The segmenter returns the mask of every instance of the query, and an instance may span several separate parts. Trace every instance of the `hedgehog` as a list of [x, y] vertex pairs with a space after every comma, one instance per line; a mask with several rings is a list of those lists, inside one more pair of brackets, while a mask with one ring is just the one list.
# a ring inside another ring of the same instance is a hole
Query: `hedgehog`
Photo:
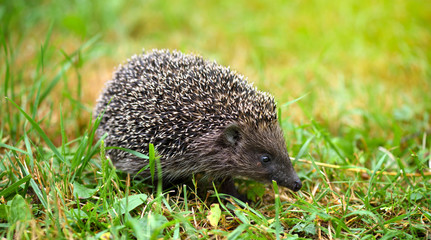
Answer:
[[[220, 182], [220, 191], [235, 197], [244, 198], [237, 190], [234, 184], [234, 178], [246, 178], [265, 183], [274, 180], [279, 185], [295, 191], [301, 190], [302, 184], [292, 165], [278, 120], [276, 104], [273, 97], [269, 94], [258, 90], [241, 75], [227, 67], [219, 65], [214, 61], [209, 61], [198, 55], [166, 50], [153, 50], [148, 52], [144, 50], [141, 55], [134, 55], [124, 64], [117, 68], [112, 80], [108, 81], [97, 102], [94, 112], [95, 117], [104, 112], [97, 130], [98, 138], [106, 134], [105, 145], [130, 149], [145, 154], [149, 153], [149, 143], [153, 144], [160, 158], [162, 181], [181, 182], [198, 175], [207, 180]], [[134, 175], [148, 164], [148, 160], [118, 149], [110, 149], [106, 153], [117, 169]], [[139, 172], [141, 176], [150, 176], [149, 170]]]

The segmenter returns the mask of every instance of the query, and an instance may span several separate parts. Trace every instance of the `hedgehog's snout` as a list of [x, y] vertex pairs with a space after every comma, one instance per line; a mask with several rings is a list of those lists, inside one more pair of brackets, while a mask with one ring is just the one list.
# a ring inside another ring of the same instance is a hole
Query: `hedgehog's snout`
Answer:
[[297, 174], [291, 165], [290, 166], [284, 167], [280, 167], [273, 173], [273, 177], [272, 180], [276, 181], [278, 185], [286, 187], [290, 189], [295, 192], [299, 191], [302, 187], [302, 183]]
[[289, 170], [288, 176], [289, 175], [288, 179], [288, 183], [286, 187], [288, 187], [290, 189], [295, 192], [299, 191], [302, 187], [302, 183], [297, 174], [293, 168], [293, 166], [290, 172]]
[[295, 180], [295, 182], [294, 182], [292, 190], [295, 192], [299, 191], [302, 187], [302, 182], [298, 179], [299, 180]]
[[295, 176], [289, 178], [284, 181], [277, 181], [276, 179], [276, 182], [280, 185], [288, 188], [295, 192], [299, 191], [302, 187], [302, 183], [298, 176], [297, 176], [295, 172]]

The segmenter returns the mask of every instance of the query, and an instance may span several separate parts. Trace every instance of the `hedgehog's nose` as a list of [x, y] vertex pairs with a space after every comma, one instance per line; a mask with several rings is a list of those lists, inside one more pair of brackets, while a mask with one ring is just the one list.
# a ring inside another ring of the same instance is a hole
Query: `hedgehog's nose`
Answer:
[[293, 186], [293, 189], [292, 190], [296, 192], [300, 190], [302, 186], [302, 182], [300, 180], [296, 180]]

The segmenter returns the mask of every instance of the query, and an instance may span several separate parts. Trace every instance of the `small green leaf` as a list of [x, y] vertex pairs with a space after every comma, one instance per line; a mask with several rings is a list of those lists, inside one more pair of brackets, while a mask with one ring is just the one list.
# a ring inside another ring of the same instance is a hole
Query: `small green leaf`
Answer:
[[316, 228], [314, 224], [309, 224], [303, 228], [304, 232], [308, 234], [315, 235], [316, 235]]
[[84, 186], [83, 185], [76, 182], [73, 184], [74, 188], [74, 196], [76, 196], [76, 195], [80, 198], [86, 199], [91, 197], [92, 196], [96, 193], [98, 189], [91, 189]]
[[2, 219], [6, 220], [8, 216], [8, 211], [10, 211], [10, 206], [9, 206], [5, 204], [0, 204], [0, 219]]
[[412, 193], [410, 196], [410, 200], [413, 201], [417, 201], [422, 199], [423, 198], [423, 194], [416, 192]]
[[111, 209], [111, 215], [121, 215], [127, 212], [131, 211], [145, 202], [147, 198], [147, 194], [139, 194], [135, 195], [129, 196], [127, 198], [123, 198], [119, 200], [115, 203], [114, 204], [115, 214]]
[[134, 218], [129, 218], [127, 222], [126, 221], [126, 226], [132, 229], [136, 239], [149, 239], [149, 236], [150, 234], [146, 232], [144, 227], [143, 226], [143, 225], [138, 219]]
[[9, 223], [13, 224], [17, 222], [18, 221], [22, 221], [22, 222], [26, 221], [31, 220], [32, 213], [30, 209], [30, 208], [25, 200], [21, 195], [17, 194], [13, 199], [11, 203], [10, 209], [10, 213], [9, 215], [8, 213]]
[[316, 228], [314, 224], [304, 223], [298, 223], [291, 229], [295, 232], [302, 232], [308, 234], [315, 235], [316, 233]]
[[409, 106], [404, 104], [400, 107], [393, 110], [393, 115], [394, 119], [398, 120], [399, 121], [408, 121], [414, 117], [414, 113], [413, 109]]
[[221, 214], [221, 212], [219, 204], [212, 204], [211, 207], [210, 212], [207, 217], [212, 227], [217, 227], [220, 220]]
[[72, 217], [76, 219], [88, 219], [88, 217], [89, 217], [87, 213], [81, 209], [79, 209], [73, 208], [75, 209], [69, 209], [71, 210], [66, 212], [66, 213], [69, 217], [73, 218]]
[[[165, 224], [169, 223], [165, 216], [159, 214], [151, 213], [153, 214], [148, 214], [147, 216], [140, 219], [139, 218], [140, 226], [138, 225], [132, 226], [134, 230], [137, 234], [138, 239], [160, 239], [164, 237], [160, 234], [159, 230], [160, 230], [167, 226]], [[140, 227], [141, 230], [137, 231], [136, 227]], [[138, 235], [139, 233], [141, 236]], [[157, 234], [154, 236], [152, 235]]]

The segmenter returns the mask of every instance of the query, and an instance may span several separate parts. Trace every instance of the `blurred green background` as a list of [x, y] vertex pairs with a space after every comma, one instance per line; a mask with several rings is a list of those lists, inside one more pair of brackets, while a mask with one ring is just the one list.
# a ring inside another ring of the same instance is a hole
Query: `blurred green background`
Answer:
[[[307, 95], [301, 101], [288, 107], [282, 107], [283, 118], [300, 123], [308, 122], [311, 117], [325, 124], [334, 133], [343, 133], [343, 126], [358, 127], [378, 136], [390, 136], [392, 131], [389, 127], [395, 122], [412, 131], [429, 128], [429, 113], [431, 108], [430, 89], [431, 2], [427, 1], [309, 1], [149, 1], [116, 1], [112, 0], [94, 1], [79, 0], [71, 1], [47, 1], [16, 0], [1, 2], [0, 19], [8, 44], [15, 53], [12, 71], [17, 71], [24, 81], [30, 81], [36, 67], [38, 56], [48, 35], [49, 43], [44, 57], [61, 61], [91, 39], [98, 39], [88, 50], [83, 49], [74, 71], [68, 71], [70, 89], [78, 88], [76, 97], [91, 109], [105, 81], [111, 78], [114, 68], [134, 54], [138, 54], [144, 49], [160, 48], [177, 49], [189, 53], [197, 53], [209, 59], [213, 59], [245, 75], [261, 89], [273, 93], [280, 106], [300, 96]], [[47, 73], [59, 67], [52, 60], [43, 66]], [[91, 114], [83, 114], [84, 123]]]
[[[107, 233], [106, 238], [142, 237], [147, 221], [163, 227], [166, 238], [198, 236], [209, 239], [238, 236], [245, 233], [250, 239], [287, 237], [334, 238], [381, 238], [385, 239], [426, 238], [430, 232], [430, 189], [431, 95], [431, 1], [370, 1], [279, 0], [159, 1], [74, 0], [68, 1], [0, 0], [0, 237], [55, 238], [61, 237], [81, 239]], [[157, 204], [150, 204], [132, 213], [135, 225], [124, 224], [125, 217], [110, 212], [124, 196], [142, 193], [142, 184], [122, 185], [126, 180], [114, 176], [97, 144], [92, 141], [91, 111], [105, 82], [110, 79], [115, 68], [132, 55], [153, 48], [177, 49], [187, 53], [195, 53], [228, 66], [244, 75], [260, 89], [272, 93], [278, 102], [289, 153], [301, 160], [292, 162], [304, 184], [301, 192], [293, 193], [285, 189], [275, 195], [270, 186], [243, 182], [249, 194], [260, 198], [254, 209], [223, 212], [220, 226], [208, 226], [207, 216], [210, 208], [194, 200], [174, 202], [162, 206], [160, 197]], [[76, 184], [83, 184], [93, 192], [84, 199], [74, 193]], [[77, 214], [75, 203], [81, 204], [90, 217]], [[31, 225], [19, 224], [19, 215], [25, 220], [31, 219]], [[154, 216], [171, 222], [154, 221]], [[12, 197], [22, 204], [13, 206]], [[8, 214], [9, 209], [23, 214]]]

